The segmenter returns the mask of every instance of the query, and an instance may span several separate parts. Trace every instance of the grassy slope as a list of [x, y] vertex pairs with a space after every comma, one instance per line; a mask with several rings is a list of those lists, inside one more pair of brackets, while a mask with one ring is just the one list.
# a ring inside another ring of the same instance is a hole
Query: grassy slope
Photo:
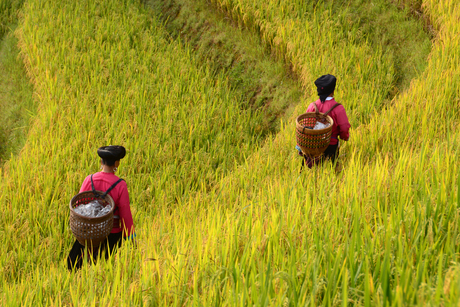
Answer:
[[[338, 176], [327, 170], [306, 173], [297, 181], [297, 164], [288, 146], [294, 142], [291, 125], [287, 125], [271, 143], [248, 159], [248, 163], [222, 183], [223, 190], [218, 196], [232, 207], [221, 209], [222, 223], [211, 222], [217, 213], [208, 219], [208, 233], [224, 227], [232, 215], [245, 216], [233, 223], [237, 229], [228, 230], [228, 238], [238, 231], [238, 239], [225, 255], [240, 254], [234, 261], [224, 262], [227, 268], [241, 273], [220, 292], [216, 291], [216, 298], [227, 290], [248, 294], [249, 302], [260, 302], [257, 295], [250, 291], [251, 280], [267, 281], [265, 290], [274, 301], [281, 303], [286, 295], [291, 300], [318, 304], [322, 302], [338, 303], [349, 295], [352, 303], [361, 304], [371, 301], [375, 304], [395, 303], [406, 304], [420, 304], [458, 301], [457, 287], [459, 280], [455, 277], [458, 248], [455, 239], [458, 226], [458, 167], [455, 162], [460, 153], [454, 144], [458, 141], [458, 101], [455, 97], [459, 87], [457, 82], [459, 41], [448, 34], [457, 32], [458, 26], [454, 21], [460, 12], [457, 5], [432, 2], [425, 3], [431, 16], [443, 16], [443, 24], [426, 70], [420, 79], [414, 80], [408, 92], [398, 97], [396, 104], [356, 132], [346, 150], [346, 169]], [[268, 251], [256, 260], [247, 260], [256, 255], [260, 256], [261, 248]], [[223, 249], [218, 242], [208, 250]], [[216, 197], [210, 197], [209, 204], [217, 203]], [[246, 261], [258, 263], [249, 269]], [[287, 280], [280, 287], [279, 279]], [[344, 292], [344, 287], [350, 287], [349, 292]], [[207, 232], [202, 228], [196, 233]]]
[[0, 2], [0, 74], [2, 77], [0, 81], [0, 121], [2, 124], [0, 127], [0, 167], [12, 155], [17, 154], [26, 141], [29, 122], [36, 111], [36, 105], [32, 97], [33, 88], [26, 76], [23, 64], [18, 56], [19, 51], [17, 47], [17, 41], [12, 32], [16, 26], [17, 20], [17, 13], [24, 1], [4, 1]]
[[277, 60], [266, 47], [258, 34], [234, 23], [228, 15], [220, 12], [206, 1], [196, 1], [174, 0], [162, 1], [150, 0], [146, 3], [152, 12], [164, 21], [166, 30], [174, 37], [180, 37], [181, 41], [190, 46], [202, 64], [217, 72], [223, 72], [227, 77], [235, 95], [241, 95], [243, 101], [246, 101], [248, 108], [261, 109], [264, 115], [264, 125], [266, 132], [276, 132], [279, 128], [279, 118], [285, 114], [293, 111], [289, 108], [296, 105], [303, 99], [304, 93], [301, 86], [285, 63]]
[[[455, 17], [459, 12], [456, 6], [446, 10], [441, 3], [425, 3], [433, 16], [453, 16], [452, 21], [445, 26], [431, 55], [427, 70], [420, 79], [414, 80], [407, 93], [399, 96], [394, 107], [384, 111], [358, 130], [347, 147], [346, 169], [338, 177], [332, 171], [310, 172], [301, 177], [297, 177], [298, 162], [289, 148], [293, 141], [291, 125], [286, 126], [277, 137], [259, 152], [248, 158], [247, 164], [222, 181], [215, 194], [206, 194], [189, 203], [190, 214], [202, 221], [191, 230], [189, 225], [176, 231], [173, 241], [169, 235], [167, 241], [153, 230], [151, 235], [157, 237], [159, 243], [180, 242], [184, 246], [193, 246], [186, 255], [190, 263], [198, 263], [197, 267], [190, 265], [188, 270], [203, 273], [195, 278], [203, 284], [190, 286], [188, 294], [195, 299], [207, 302], [222, 300], [229, 304], [237, 302], [252, 303], [272, 302], [282, 304], [287, 296], [291, 302], [309, 302], [314, 305], [324, 302], [338, 305], [344, 297], [357, 304], [420, 304], [457, 301], [459, 294], [456, 289], [458, 267], [450, 262], [457, 259], [456, 233], [458, 228], [458, 167], [454, 162], [459, 154], [455, 144], [458, 139], [458, 101], [454, 99], [459, 86], [456, 80], [459, 42], [447, 35], [456, 31]], [[177, 229], [175, 217], [185, 209], [181, 208], [161, 218], [162, 226]], [[205, 212], [200, 207], [203, 197], [212, 207]], [[443, 71], [450, 76], [448, 86], [442, 86]], [[197, 298], [195, 290], [206, 287], [206, 295]], [[157, 273], [166, 269], [158, 265]], [[204, 247], [196, 242], [207, 242]], [[158, 256], [165, 252], [157, 249]], [[344, 292], [345, 284], [350, 290]]]
[[[382, 48], [385, 60], [393, 62], [395, 75], [393, 95], [409, 87], [411, 80], [419, 76], [426, 66], [426, 60], [431, 48], [431, 33], [425, 33], [424, 28], [428, 30], [425, 19], [418, 15], [413, 16], [415, 11], [420, 14], [421, 1], [404, 0], [400, 1], [369, 1], [357, 0], [353, 1], [325, 0], [325, 7], [330, 10], [333, 18], [339, 20], [338, 24], [346, 31], [354, 33], [354, 39], [358, 42], [368, 41], [375, 48]], [[399, 8], [395, 5], [399, 3]]]
[[[242, 25], [258, 31], [264, 40], [279, 56], [292, 65], [293, 69], [300, 77], [306, 91], [314, 93], [313, 82], [317, 77], [327, 72], [338, 76], [339, 80], [336, 96], [345, 103], [349, 112], [353, 128], [369, 121], [374, 111], [379, 109], [398, 92], [398, 87], [406, 87], [410, 81], [420, 70], [402, 69], [398, 61], [406, 62], [409, 66], [415, 65], [424, 67], [419, 58], [413, 61], [407, 47], [418, 46], [423, 60], [427, 54], [430, 46], [430, 41], [421, 28], [414, 25], [405, 12], [398, 11], [394, 6], [385, 4], [385, 1], [370, 2], [366, 1], [342, 1], [338, 0], [311, 2], [293, 0], [280, 2], [273, 1], [213, 0], [211, 2], [229, 14]], [[395, 28], [399, 35], [394, 37], [382, 32], [394, 33]], [[366, 22], [366, 18], [373, 22]]]
[[[110, 122], [100, 110], [96, 113], [106, 131], [94, 128], [88, 130], [102, 135], [82, 137], [78, 127], [91, 127], [86, 114], [80, 114], [77, 124], [62, 119], [54, 98], [61, 99], [58, 107], [79, 114], [83, 100], [88, 109], [98, 109], [85, 91], [67, 93], [57, 87], [52, 58], [65, 52], [58, 49], [47, 57], [46, 36], [38, 45], [26, 40], [35, 36], [28, 26], [44, 18], [64, 22], [64, 15], [57, 19], [49, 7], [35, 7], [33, 2], [26, 6], [22, 49], [37, 80], [41, 80], [36, 89], [41, 95], [46, 108], [32, 131], [26, 146], [31, 155], [12, 159], [2, 179], [2, 202], [10, 204], [2, 213], [2, 235], [7, 241], [2, 247], [2, 256], [3, 300], [5, 304], [62, 304], [70, 303], [114, 305], [146, 303], [162, 305], [197, 302], [224, 305], [301, 303], [337, 305], [343, 300], [356, 304], [435, 304], [455, 302], [459, 297], [456, 235], [458, 231], [458, 160], [460, 154], [455, 145], [460, 139], [458, 131], [459, 43], [451, 33], [459, 33], [460, 8], [451, 1], [433, 1], [425, 2], [429, 15], [439, 17], [435, 22], [440, 32], [422, 77], [414, 81], [407, 92], [399, 96], [396, 104], [356, 131], [346, 148], [345, 169], [339, 176], [327, 168], [297, 175], [298, 163], [292, 151], [292, 123], [287, 125], [259, 151], [252, 154], [233, 173], [219, 181], [214, 194], [207, 189], [174, 207], [169, 207], [159, 198], [154, 198], [160, 206], [152, 216], [152, 209], [142, 208], [137, 215], [140, 236], [138, 249], [123, 248], [114, 260], [87, 267], [76, 275], [68, 275], [61, 261], [70, 243], [66, 230], [65, 204], [78, 185], [75, 175], [82, 177], [96, 167], [88, 165], [83, 170], [79, 161], [90, 161], [98, 137], [109, 135], [106, 139], [115, 139]], [[152, 174], [137, 157], [125, 162], [131, 170], [122, 173], [128, 177], [135, 204], [150, 202], [152, 195], [138, 195], [154, 186], [144, 183], [138, 173]], [[117, 26], [134, 23], [145, 18], [133, 5], [114, 5], [112, 9], [129, 18], [116, 19]], [[175, 50], [180, 53], [168, 63], [174, 63], [187, 53], [176, 44], [161, 44], [161, 38], [153, 48], [166, 58]], [[90, 69], [64, 74], [77, 89], [88, 83]], [[128, 130], [121, 134], [131, 138], [134, 150], [143, 146], [147, 133], [138, 136]], [[113, 118], [124, 119], [125, 110], [112, 105]], [[52, 144], [63, 134], [74, 141], [60, 146]], [[80, 15], [70, 4], [62, 14]], [[48, 221], [42, 212], [58, 217]], [[142, 38], [157, 37], [154, 30]], [[165, 79], [168, 87], [174, 84], [174, 79]], [[90, 52], [80, 57], [91, 59]], [[84, 153], [73, 154], [77, 147]], [[147, 123], [142, 115], [137, 121]], [[343, 92], [352, 92], [353, 88], [345, 88]], [[47, 204], [47, 211], [39, 203]]]
[[194, 189], [210, 186], [253, 150], [258, 142], [260, 115], [255, 112], [241, 110], [242, 101], [237, 99], [225, 84], [225, 77], [198, 67], [189, 50], [185, 49], [177, 42], [170, 43], [165, 32], [133, 2], [44, 3], [31, 1], [25, 5], [23, 23], [18, 32], [24, 57], [42, 107], [21, 156], [13, 158], [7, 163], [2, 173], [2, 190], [1, 201], [9, 205], [2, 208], [2, 222], [0, 233], [7, 239], [1, 250], [1, 277], [11, 283], [19, 282], [34, 274], [35, 267], [43, 273], [51, 265], [60, 272], [71, 242], [68, 230], [68, 200], [77, 190], [84, 176], [98, 170], [98, 160], [95, 153], [98, 146], [110, 143], [120, 143], [128, 147], [129, 157], [121, 168], [120, 176], [127, 178], [140, 235], [144, 219], [150, 220], [157, 210], [183, 202]]
[[3, 77], [0, 81], [0, 111], [1, 109], [0, 120], [2, 126], [0, 129], [0, 166], [13, 155], [18, 153], [26, 141], [29, 122], [36, 111], [36, 106], [32, 97], [33, 91], [25, 72], [22, 62], [18, 57], [17, 40], [12, 34], [4, 38], [0, 43], [0, 73]]
[[0, 38], [3, 38], [4, 35], [11, 31], [12, 27], [17, 21], [17, 14], [18, 10], [23, 6], [24, 0], [1, 0], [0, 3]]

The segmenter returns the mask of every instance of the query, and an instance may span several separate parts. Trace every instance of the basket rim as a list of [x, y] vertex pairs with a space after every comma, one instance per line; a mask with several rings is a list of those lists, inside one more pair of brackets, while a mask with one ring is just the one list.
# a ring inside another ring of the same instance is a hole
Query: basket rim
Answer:
[[[302, 125], [299, 123], [299, 119], [302, 119], [308, 117], [316, 117], [317, 115], [315, 112], [308, 112], [298, 115], [295, 121], [297, 123], [295, 124]], [[331, 127], [334, 123], [334, 121], [331, 116], [328, 115], [324, 116], [324, 113], [319, 112], [318, 114], [321, 117], [326, 119], [331, 125]], [[329, 128], [328, 126], [327, 128], [319, 129], [317, 130], [323, 130]]]
[[[108, 203], [112, 206], [110, 211], [102, 216], [96, 217], [90, 217], [82, 215], [74, 211], [74, 209], [72, 206], [73, 203], [75, 203], [77, 197], [83, 194], [92, 194], [95, 198], [93, 191], [84, 191], [79, 193], [72, 197], [69, 204], [70, 209], [72, 213], [81, 218], [87, 219], [93, 221], [95, 221], [99, 219], [105, 219], [109, 214], [113, 213], [113, 212], [115, 208], [115, 204], [113, 199], [108, 193], [105, 197], [109, 199], [104, 199], [100, 197], [97, 198], [102, 199], [109, 202]], [[101, 194], [105, 193], [106, 192], [102, 191], [97, 190], [95, 191]]]
[[[307, 112], [300, 115], [296, 118], [296, 126], [303, 127], [301, 128], [305, 127], [305, 126], [299, 123], [299, 119], [315, 117], [317, 116], [317, 113], [315, 112]], [[333, 119], [328, 115], [324, 116], [324, 113], [319, 112], [318, 115], [326, 119], [330, 124], [328, 127], [321, 129], [317, 129], [313, 131], [322, 132], [328, 129], [332, 129], [332, 127], [334, 123]]]

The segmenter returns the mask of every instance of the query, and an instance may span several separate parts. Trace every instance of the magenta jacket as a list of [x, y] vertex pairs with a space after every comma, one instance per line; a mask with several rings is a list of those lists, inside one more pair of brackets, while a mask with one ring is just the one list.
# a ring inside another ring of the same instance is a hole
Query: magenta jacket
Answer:
[[[115, 203], [114, 215], [120, 216], [121, 225], [116, 225], [115, 222], [111, 233], [119, 233], [125, 228], [127, 232], [123, 234], [125, 238], [134, 234], [133, 220], [130, 208], [130, 204], [128, 191], [126, 182], [121, 180], [115, 188], [108, 193], [113, 199]], [[120, 179], [113, 173], [96, 172], [98, 173], [93, 174], [93, 180], [95, 189], [104, 192], [108, 190], [114, 183]], [[92, 190], [91, 185], [91, 175], [88, 175], [85, 179], [81, 187], [80, 192]]]
[[[334, 109], [328, 114], [334, 121], [332, 130], [332, 134], [331, 138], [330, 145], [334, 145], [338, 144], [338, 138], [339, 134], [342, 140], [347, 141], [349, 138], [349, 130], [351, 126], [348, 120], [345, 109], [342, 104]], [[319, 112], [324, 113], [334, 106], [337, 102], [333, 99], [327, 100], [323, 103], [319, 99], [315, 102], [318, 108]], [[308, 107], [306, 112], [315, 112], [315, 108], [313, 102]]]

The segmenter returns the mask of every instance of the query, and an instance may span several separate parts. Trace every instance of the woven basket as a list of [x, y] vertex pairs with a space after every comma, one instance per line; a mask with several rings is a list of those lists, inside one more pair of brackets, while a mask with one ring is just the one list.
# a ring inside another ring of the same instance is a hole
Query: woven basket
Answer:
[[[307, 112], [297, 117], [296, 122], [296, 134], [297, 144], [301, 149], [304, 155], [311, 157], [317, 157], [323, 154], [323, 153], [330, 144], [333, 124], [333, 119], [329, 116], [323, 113]], [[324, 124], [329, 123], [327, 128], [316, 130], [312, 130], [318, 120]]]
[[[97, 248], [100, 244], [103, 241], [108, 237], [113, 227], [113, 213], [115, 204], [111, 196], [107, 195], [103, 198], [97, 196], [91, 191], [86, 191], [78, 194], [73, 197], [70, 202], [70, 223], [71, 231], [79, 242], [81, 244], [88, 247]], [[99, 200], [99, 203], [112, 206], [110, 212], [103, 216], [99, 217], [89, 217], [81, 215], [75, 212], [74, 209], [80, 205], [89, 203], [94, 200]], [[95, 191], [101, 195], [105, 192], [99, 191]]]

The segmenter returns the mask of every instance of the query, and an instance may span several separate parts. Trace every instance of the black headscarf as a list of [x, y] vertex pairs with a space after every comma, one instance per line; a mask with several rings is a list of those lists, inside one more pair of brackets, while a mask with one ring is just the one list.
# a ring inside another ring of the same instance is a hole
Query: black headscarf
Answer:
[[112, 166], [116, 163], [114, 162], [117, 161], [121, 159], [126, 155], [126, 151], [124, 147], [123, 146], [113, 145], [109, 145], [111, 146], [106, 146], [100, 147], [97, 151], [97, 152], [100, 158], [101, 157], [105, 164]]
[[315, 82], [316, 87], [317, 85], [317, 91], [320, 99], [322, 103], [324, 103], [326, 99], [330, 94], [334, 92], [336, 85], [336, 80], [337, 80], [335, 76], [329, 74], [319, 77]]

